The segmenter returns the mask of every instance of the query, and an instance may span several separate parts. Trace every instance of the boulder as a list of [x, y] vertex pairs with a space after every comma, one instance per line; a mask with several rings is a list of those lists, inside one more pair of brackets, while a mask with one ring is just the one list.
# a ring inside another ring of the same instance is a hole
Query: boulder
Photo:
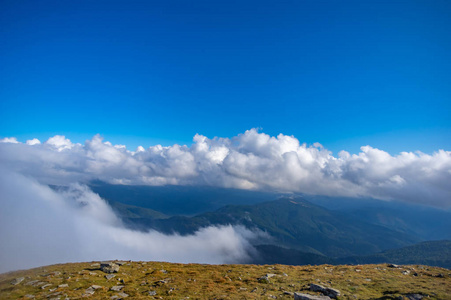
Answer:
[[307, 294], [299, 293], [294, 293], [294, 299], [297, 300], [330, 300], [331, 298], [327, 296], [319, 296]]
[[315, 284], [311, 284], [310, 286], [310, 290], [322, 293], [322, 294], [331, 298], [336, 299], [339, 295], [340, 297], [340, 291], [336, 289], [325, 287]]
[[119, 270], [119, 265], [116, 264], [112, 262], [102, 262], [100, 265], [100, 270], [106, 273], [117, 273]]
[[123, 285], [120, 285], [116, 286], [111, 287], [111, 289], [109, 290], [114, 291], [121, 291], [124, 286]]
[[12, 285], [16, 285], [22, 282], [25, 278], [23, 277], [18, 277], [20, 278], [16, 278], [12, 281], [11, 282]]

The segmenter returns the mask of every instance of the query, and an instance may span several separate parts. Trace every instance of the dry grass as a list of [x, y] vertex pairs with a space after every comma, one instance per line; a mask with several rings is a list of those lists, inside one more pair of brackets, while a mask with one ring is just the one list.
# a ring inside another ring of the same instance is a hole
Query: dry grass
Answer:
[[[307, 290], [310, 284], [315, 283], [341, 290], [340, 299], [400, 299], [407, 294], [416, 293], [429, 296], [429, 299], [451, 299], [451, 283], [450, 270], [441, 268], [421, 266], [401, 266], [401, 268], [389, 268], [386, 264], [352, 266], [348, 265], [336, 266], [329, 265], [315, 266], [255, 265], [223, 265], [177, 264], [158, 262], [128, 262], [121, 266], [119, 271], [114, 278], [107, 280], [104, 273], [92, 266], [97, 262], [54, 265], [29, 270], [0, 274], [0, 299], [28, 299], [25, 295], [31, 295], [38, 299], [81, 299], [91, 285], [98, 285], [103, 287], [95, 290], [94, 294], [88, 297], [92, 299], [108, 299], [121, 293], [109, 290], [112, 286], [123, 285], [121, 292], [128, 294], [128, 299], [278, 299], [293, 299], [292, 295], [283, 292], [301, 292], [315, 294]], [[257, 279], [269, 273], [277, 275], [270, 278], [270, 283], [259, 282]], [[24, 277], [23, 281], [16, 285], [11, 284], [12, 279]], [[156, 292], [151, 297], [148, 292]], [[409, 270], [407, 275], [402, 273]]]

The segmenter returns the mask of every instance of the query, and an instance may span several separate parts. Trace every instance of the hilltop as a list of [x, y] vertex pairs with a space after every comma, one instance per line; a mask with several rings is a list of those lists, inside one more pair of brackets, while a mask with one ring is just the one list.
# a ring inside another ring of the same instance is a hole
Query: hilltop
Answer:
[[180, 264], [161, 262], [145, 262], [117, 261], [113, 262], [93, 262], [61, 264], [21, 271], [10, 272], [0, 275], [0, 299], [78, 299], [86, 297], [93, 299], [265, 299], [294, 299], [294, 292], [320, 296], [320, 292], [311, 291], [311, 283], [340, 291], [339, 299], [420, 299], [424, 297], [430, 299], [450, 299], [451, 291], [451, 277], [450, 270], [436, 267], [429, 267], [418, 265], [409, 265], [401, 266], [384, 264], [374, 265], [330, 265], [308, 266], [266, 265], [226, 265]]

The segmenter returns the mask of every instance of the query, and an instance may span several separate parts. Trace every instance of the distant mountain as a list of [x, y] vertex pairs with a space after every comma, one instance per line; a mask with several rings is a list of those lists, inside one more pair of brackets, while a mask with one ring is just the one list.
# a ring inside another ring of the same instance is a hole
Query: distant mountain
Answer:
[[402, 265], [409, 264], [418, 264], [441, 267], [451, 269], [451, 241], [447, 240], [435, 241], [422, 242], [417, 244], [395, 249], [388, 250], [375, 254], [364, 256], [357, 256], [340, 258], [336, 259], [312, 253], [308, 253], [294, 249], [289, 249], [273, 245], [262, 245], [256, 246], [258, 253], [250, 263], [261, 264], [311, 265], [330, 264], [338, 265], [343, 264], [374, 264], [389, 263]]
[[313, 204], [301, 198], [282, 198], [277, 200], [251, 205], [230, 205], [213, 212], [206, 213], [193, 217], [178, 216], [165, 219], [142, 219], [138, 221], [145, 227], [150, 227], [166, 233], [177, 232], [183, 234], [190, 234], [202, 227], [214, 225], [242, 225], [251, 229], [256, 229], [268, 233], [273, 239], [269, 244], [277, 244], [289, 248], [334, 257], [369, 254], [392, 248], [402, 247], [420, 241], [416, 238], [383, 227], [370, 224], [338, 212], [332, 212], [322, 207]]
[[224, 206], [232, 204], [255, 204], [276, 199], [281, 194], [275, 193], [242, 190], [202, 186], [145, 186], [123, 185], [115, 185], [109, 184], [99, 181], [94, 181], [89, 184], [90, 188], [104, 199], [129, 205], [155, 210], [167, 215], [177, 215], [192, 216], [206, 212], [214, 211]]
[[451, 239], [451, 211], [427, 206], [396, 201], [386, 201], [371, 199], [317, 196], [305, 195], [304, 197], [309, 201], [333, 211], [338, 211], [352, 215], [357, 218], [373, 224], [383, 226], [401, 232], [418, 237], [422, 240], [438, 240]]
[[397, 249], [393, 249], [370, 255], [364, 256], [358, 256], [338, 259], [336, 263], [368, 264], [372, 263], [376, 264], [381, 263], [407, 264], [420, 264], [432, 266], [438, 266], [451, 269], [451, 240], [444, 240], [442, 241], [433, 241], [423, 242], [413, 245]]

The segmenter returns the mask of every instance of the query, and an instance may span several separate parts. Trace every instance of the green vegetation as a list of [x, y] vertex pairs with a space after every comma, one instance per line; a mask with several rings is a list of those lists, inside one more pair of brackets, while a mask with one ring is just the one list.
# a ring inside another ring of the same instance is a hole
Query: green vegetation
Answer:
[[[409, 294], [419, 294], [432, 299], [450, 299], [451, 291], [451, 282], [450, 271], [442, 268], [413, 265], [394, 268], [387, 265], [360, 265], [356, 266], [346, 265], [334, 266], [330, 265], [310, 266], [266, 265], [223, 265], [177, 264], [158, 262], [123, 262], [114, 278], [106, 279], [107, 274], [100, 270], [97, 262], [54, 265], [23, 271], [12, 272], [0, 275], [0, 299], [27, 299], [33, 296], [37, 299], [67, 299], [79, 299], [83, 297], [94, 299], [109, 299], [115, 296], [133, 299], [239, 299], [293, 299], [292, 292], [315, 293], [308, 290], [311, 283], [319, 284], [337, 289], [341, 292], [339, 299], [402, 299]], [[110, 289], [116, 286], [124, 286], [118, 292]], [[268, 280], [257, 280], [266, 274], [270, 275]], [[13, 280], [21, 281], [17, 285], [12, 284]]]

